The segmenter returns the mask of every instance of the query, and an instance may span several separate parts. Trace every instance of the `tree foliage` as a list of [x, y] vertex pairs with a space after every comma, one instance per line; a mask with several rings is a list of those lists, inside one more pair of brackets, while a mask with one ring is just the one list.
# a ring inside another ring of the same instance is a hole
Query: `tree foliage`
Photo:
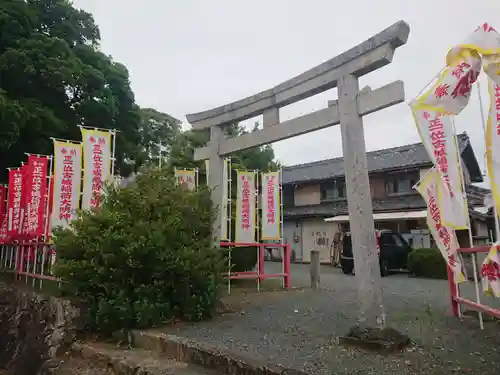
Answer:
[[141, 133], [139, 128], [140, 112], [135, 102], [126, 67], [99, 51], [100, 34], [92, 16], [84, 11], [75, 9], [69, 0], [3, 0], [0, 4], [0, 78], [0, 170], [4, 173], [6, 167], [18, 166], [25, 157], [24, 152], [43, 154], [52, 154], [52, 137], [77, 140], [81, 138], [78, 125], [119, 129], [116, 145], [117, 169], [127, 173], [139, 152]]
[[156, 169], [145, 172], [138, 176], [134, 184], [125, 188], [109, 191], [101, 208], [93, 213], [82, 212], [79, 218], [72, 223], [71, 229], [60, 230], [56, 234], [57, 255], [56, 274], [64, 280], [62, 292], [82, 299], [88, 307], [90, 328], [109, 333], [119, 329], [128, 329], [154, 326], [178, 317], [189, 320], [198, 320], [210, 317], [214, 310], [218, 288], [224, 263], [220, 250], [214, 248], [211, 236], [211, 225], [215, 213], [210, 201], [208, 189], [201, 188], [192, 193], [176, 185], [173, 179]]
[[[79, 125], [118, 130], [116, 145], [116, 171], [125, 176], [138, 169], [145, 164], [156, 164], [160, 155], [171, 159], [170, 167], [202, 167], [202, 163], [195, 163], [192, 157], [194, 148], [206, 145], [209, 133], [180, 132], [180, 122], [168, 115], [149, 108], [141, 109], [136, 105], [126, 67], [100, 51], [100, 32], [91, 14], [73, 7], [69, 0], [1, 0], [0, 5], [0, 123], [0, 179], [5, 179], [5, 168], [18, 166], [25, 158], [25, 153], [52, 154], [52, 137], [76, 140], [80, 139]], [[241, 152], [233, 155], [233, 163], [243, 168], [265, 170], [271, 168], [274, 157], [272, 148], [268, 146]], [[246, 131], [236, 124], [227, 128], [229, 136], [242, 134]]]
[[[169, 159], [169, 165], [171, 169], [176, 168], [197, 168], [204, 170], [204, 162], [200, 161], [194, 161], [194, 149], [207, 145], [209, 140], [209, 133], [206, 129], [205, 131], [187, 131], [180, 134], [172, 144]], [[231, 160], [233, 169], [250, 170], [257, 170], [264, 172], [278, 169], [279, 165], [275, 160], [274, 150], [271, 145], [268, 145], [237, 152], [231, 155]], [[235, 137], [249, 133], [241, 124], [234, 124], [226, 127], [225, 131], [228, 138]], [[259, 124], [256, 122], [252, 131], [259, 131]]]
[[171, 152], [172, 144], [177, 141], [177, 138], [182, 136], [181, 129], [181, 121], [167, 114], [163, 113], [151, 108], [142, 108], [140, 111], [140, 122], [139, 126], [140, 142], [141, 146], [138, 151], [139, 153], [135, 159], [135, 169], [143, 165], [151, 164], [154, 165], [159, 165], [159, 159], [168, 159]]

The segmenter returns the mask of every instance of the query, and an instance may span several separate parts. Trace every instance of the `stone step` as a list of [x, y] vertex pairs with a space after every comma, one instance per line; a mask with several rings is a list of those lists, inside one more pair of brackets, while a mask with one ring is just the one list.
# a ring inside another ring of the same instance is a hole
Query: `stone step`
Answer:
[[[155, 353], [147, 350], [139, 349], [126, 349], [118, 348], [113, 344], [108, 344], [93, 342], [75, 343], [72, 347], [72, 357], [69, 362], [69, 365], [76, 362], [81, 361], [81, 366], [82, 372], [80, 373], [73, 368], [71, 374], [100, 375], [210, 375], [216, 375], [215, 373], [195, 365], [182, 362], [163, 356], [159, 356]], [[66, 362], [56, 374], [59, 375], [67, 375], [63, 371], [68, 366]]]
[[96, 363], [91, 363], [90, 361], [86, 361], [81, 358], [69, 357], [56, 369], [50, 370], [46, 370], [41, 374], [46, 375], [114, 375], [113, 371], [106, 366]]
[[215, 370], [217, 374], [240, 375], [309, 375], [301, 371], [287, 368], [277, 365], [267, 363], [260, 358], [253, 357], [246, 353], [237, 353], [221, 346], [216, 346], [196, 340], [188, 339], [158, 331], [133, 331], [132, 338], [134, 347], [149, 351], [155, 353], [161, 357], [172, 358], [180, 362], [193, 364], [205, 368]]

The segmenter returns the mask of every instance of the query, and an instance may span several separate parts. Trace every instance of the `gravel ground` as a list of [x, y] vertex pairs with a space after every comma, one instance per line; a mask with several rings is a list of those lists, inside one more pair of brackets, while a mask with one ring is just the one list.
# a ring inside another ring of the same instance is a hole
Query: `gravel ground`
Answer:
[[[237, 302], [239, 312], [222, 315], [210, 322], [172, 327], [167, 331], [229, 347], [233, 350], [246, 352], [285, 366], [304, 370], [314, 374], [462, 374], [498, 374], [500, 366], [500, 322], [486, 322], [486, 330], [480, 331], [476, 316], [466, 317], [463, 323], [448, 315], [449, 305], [446, 281], [410, 278], [406, 275], [394, 275], [383, 279], [385, 305], [391, 326], [410, 336], [415, 343], [402, 353], [384, 356], [342, 347], [336, 343], [337, 337], [346, 333], [355, 320], [356, 306], [355, 277], [343, 275], [340, 270], [324, 267], [321, 276], [322, 290], [316, 291], [306, 288], [285, 292], [268, 292], [231, 296], [227, 301]], [[309, 283], [308, 265], [292, 265], [292, 282], [294, 286], [305, 286]], [[470, 298], [474, 296], [474, 290], [470, 285], [462, 288], [463, 294]], [[279, 264], [266, 263], [266, 271], [273, 272], [279, 269]]]

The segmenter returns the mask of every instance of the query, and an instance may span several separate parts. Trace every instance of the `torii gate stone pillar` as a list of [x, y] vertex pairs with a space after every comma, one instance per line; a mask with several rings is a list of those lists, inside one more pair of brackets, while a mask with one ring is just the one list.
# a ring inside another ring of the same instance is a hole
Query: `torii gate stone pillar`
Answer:
[[[195, 160], [209, 160], [209, 180], [214, 204], [220, 206], [222, 198], [222, 158], [234, 152], [260, 146], [339, 124], [341, 128], [346, 179], [349, 216], [354, 253], [354, 261], [360, 307], [359, 324], [379, 328], [385, 324], [385, 315], [382, 303], [382, 290], [373, 219], [373, 215], [367, 166], [362, 116], [405, 101], [403, 82], [397, 81], [375, 90], [359, 90], [358, 78], [391, 63], [396, 48], [406, 43], [409, 33], [409, 27], [404, 21], [399, 21], [371, 38], [347, 51], [281, 84], [252, 96], [207, 111], [186, 115], [194, 131], [210, 128], [211, 137], [208, 145], [195, 150]], [[278, 115], [280, 108], [338, 86], [338, 100], [329, 102], [328, 107], [281, 123]], [[237, 137], [226, 139], [223, 130], [224, 126], [254, 117], [263, 114], [263, 129]], [[216, 237], [220, 232], [220, 220], [216, 220], [213, 230]]]

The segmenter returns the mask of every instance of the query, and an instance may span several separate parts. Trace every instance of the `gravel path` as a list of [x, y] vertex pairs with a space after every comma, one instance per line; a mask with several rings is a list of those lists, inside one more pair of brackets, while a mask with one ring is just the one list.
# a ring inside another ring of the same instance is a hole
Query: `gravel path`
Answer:
[[[355, 277], [343, 275], [340, 270], [323, 267], [321, 279], [322, 291], [313, 291], [307, 288], [286, 292], [266, 292], [231, 297], [240, 303], [241, 312], [223, 315], [210, 322], [168, 328], [172, 332], [217, 344], [222, 344], [236, 351], [248, 352], [279, 364], [307, 371], [313, 374], [441, 374], [497, 374], [500, 367], [500, 323], [487, 321], [485, 331], [480, 331], [476, 317], [466, 318], [463, 323], [448, 315], [449, 306], [446, 281], [410, 278], [406, 275], [394, 275], [383, 279], [385, 305], [391, 326], [409, 335], [415, 344], [403, 353], [385, 356], [345, 348], [336, 344], [336, 337], [344, 334], [355, 321], [356, 311]], [[305, 286], [309, 283], [308, 265], [293, 265], [293, 286]], [[273, 272], [279, 268], [279, 264], [266, 264], [266, 272]], [[463, 293], [470, 298], [474, 296], [473, 287], [466, 286]]]

